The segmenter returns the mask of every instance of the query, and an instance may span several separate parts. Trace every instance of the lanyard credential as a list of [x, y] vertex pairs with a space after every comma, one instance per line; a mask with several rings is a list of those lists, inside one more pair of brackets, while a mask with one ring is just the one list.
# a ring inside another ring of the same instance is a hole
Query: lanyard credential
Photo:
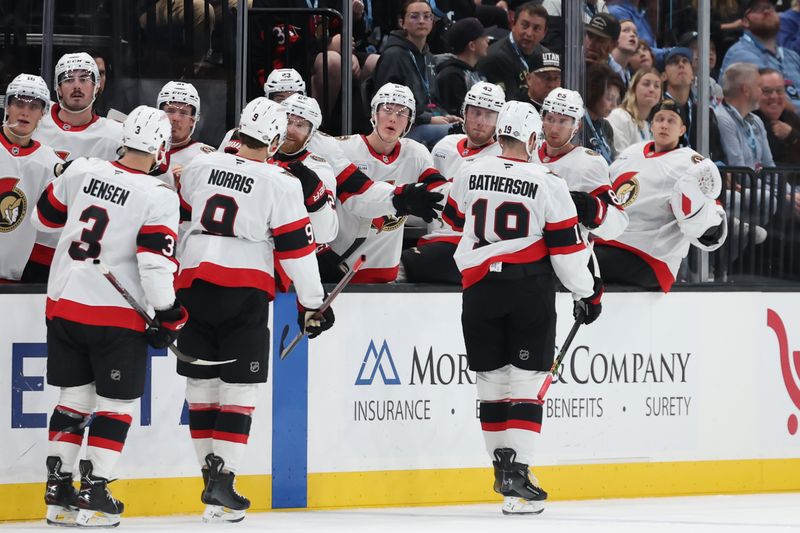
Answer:
[[[419, 75], [425, 91], [426, 97], [426, 104], [431, 101], [430, 94], [430, 84], [428, 79], [426, 75], [421, 71], [414, 55], [409, 49], [408, 51], [412, 63], [415, 67]], [[427, 65], [425, 65], [426, 69], [427, 71]]]
[[589, 139], [609, 164], [612, 162], [611, 151], [610, 147], [604, 137], [598, 133], [591, 117], [587, 117], [586, 122], [590, 129], [592, 137]]
[[514, 40], [512, 33], [509, 33], [509, 41], [518, 58], [524, 67], [526, 71], [529, 71], [529, 67], [526, 60], [520, 51], [517, 45]]

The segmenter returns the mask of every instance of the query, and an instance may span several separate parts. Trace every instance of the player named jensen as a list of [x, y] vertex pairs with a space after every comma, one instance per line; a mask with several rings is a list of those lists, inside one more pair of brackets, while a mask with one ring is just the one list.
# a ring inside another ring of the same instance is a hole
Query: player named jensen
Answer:
[[130, 190], [102, 181], [96, 178], [92, 178], [88, 184], [83, 188], [83, 192], [89, 195], [123, 206], [125, 205], [130, 195]]

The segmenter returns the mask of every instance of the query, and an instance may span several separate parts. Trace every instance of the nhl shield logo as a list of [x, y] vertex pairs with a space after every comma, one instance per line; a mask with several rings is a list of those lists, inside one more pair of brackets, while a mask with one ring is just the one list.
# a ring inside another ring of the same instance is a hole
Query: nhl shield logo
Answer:
[[260, 368], [260, 363], [257, 361], [253, 361], [255, 362], [250, 362], [250, 372], [252, 373], [256, 373], [258, 372]]
[[112, 369], [110, 373], [110, 379], [117, 382], [121, 381], [121, 371], [117, 369]]
[[529, 351], [525, 349], [521, 349], [519, 353], [519, 356], [520, 360], [525, 361], [529, 359]]

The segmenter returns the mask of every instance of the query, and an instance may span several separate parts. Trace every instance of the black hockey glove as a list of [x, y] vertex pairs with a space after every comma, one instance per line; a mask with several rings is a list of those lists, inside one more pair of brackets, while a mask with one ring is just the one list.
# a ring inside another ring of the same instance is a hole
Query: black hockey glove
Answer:
[[298, 304], [298, 325], [302, 331], [305, 331], [311, 340], [332, 327], [335, 321], [335, 316], [331, 306], [324, 311], [321, 318], [314, 318], [318, 310], [310, 309], [306, 309]]
[[298, 178], [301, 184], [306, 207], [308, 212], [313, 212], [317, 211], [323, 207], [327, 201], [326, 188], [315, 172], [299, 161], [293, 161], [287, 165], [287, 170], [293, 175]]
[[402, 185], [395, 192], [392, 201], [398, 216], [412, 215], [420, 217], [426, 222], [431, 222], [438, 217], [437, 211], [441, 211], [443, 207], [441, 203], [444, 197], [441, 193], [429, 191], [426, 188], [425, 184], [419, 183]]
[[164, 348], [175, 342], [178, 336], [179, 332], [183, 327], [188, 319], [188, 311], [176, 300], [170, 308], [162, 310], [155, 310], [155, 325], [148, 327], [145, 332], [148, 343], [155, 348]]
[[602, 201], [588, 193], [576, 191], [571, 191], [570, 194], [577, 210], [578, 218], [579, 222], [589, 229], [597, 228], [602, 223], [605, 218], [606, 212], [606, 206]]
[[601, 278], [594, 277], [594, 292], [591, 296], [574, 301], [573, 316], [577, 320], [579, 311], [583, 310], [583, 324], [587, 325], [592, 323], [600, 316], [602, 309], [601, 299], [604, 292], [604, 287]]
[[724, 231], [724, 226], [727, 220], [723, 220], [719, 225], [709, 228], [703, 235], [698, 238], [698, 241], [702, 244], [706, 246], [711, 246], [718, 243], [723, 235]]

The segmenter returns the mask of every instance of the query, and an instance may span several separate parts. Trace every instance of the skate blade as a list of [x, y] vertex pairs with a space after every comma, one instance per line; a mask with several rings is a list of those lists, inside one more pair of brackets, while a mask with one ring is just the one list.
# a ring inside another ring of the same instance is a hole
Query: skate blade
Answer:
[[76, 520], [77, 525], [81, 527], [94, 528], [110, 528], [117, 527], [120, 522], [120, 515], [116, 514], [110, 514], [99, 511], [83, 509], [81, 509], [78, 513]]
[[522, 498], [514, 497], [505, 497], [501, 512], [505, 515], [534, 515], [542, 513], [544, 510], [544, 501], [526, 500]]
[[245, 516], [245, 510], [233, 510], [224, 506], [212, 505], [207, 505], [202, 517], [202, 521], [205, 523], [234, 523], [241, 522]]
[[48, 525], [63, 527], [76, 527], [77, 525], [76, 520], [78, 512], [77, 510], [56, 505], [47, 505], [47, 510], [46, 521]]

